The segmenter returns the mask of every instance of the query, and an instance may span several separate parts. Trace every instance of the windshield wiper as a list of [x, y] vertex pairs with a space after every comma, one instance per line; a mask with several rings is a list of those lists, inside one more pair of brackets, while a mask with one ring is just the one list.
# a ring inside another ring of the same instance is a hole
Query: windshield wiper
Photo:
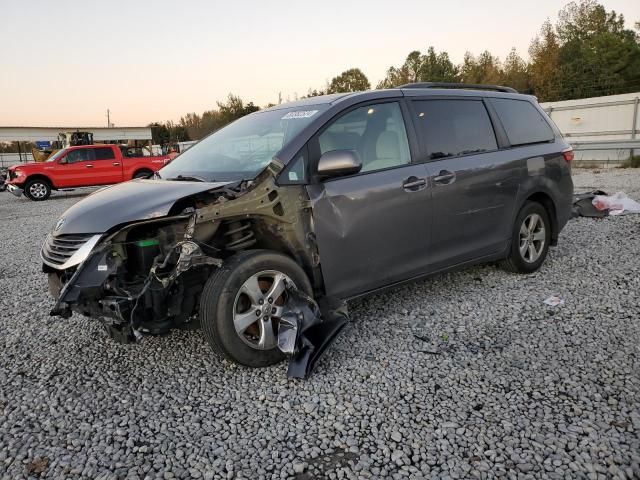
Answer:
[[193, 181], [204, 182], [208, 182], [208, 180], [202, 177], [194, 176], [187, 176], [179, 175], [176, 177], [169, 178], [166, 180], [173, 181]]

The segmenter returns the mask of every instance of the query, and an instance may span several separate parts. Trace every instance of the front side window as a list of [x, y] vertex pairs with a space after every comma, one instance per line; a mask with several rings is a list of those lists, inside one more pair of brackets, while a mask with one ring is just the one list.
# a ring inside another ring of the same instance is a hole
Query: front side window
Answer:
[[55, 162], [65, 154], [65, 150], [63, 149], [61, 150], [59, 150], [50, 156], [46, 161], [47, 162]]
[[422, 137], [428, 159], [436, 159], [485, 152], [497, 149], [496, 137], [488, 114], [482, 100], [425, 100], [414, 102], [418, 135]]
[[505, 99], [492, 98], [491, 101], [497, 113], [500, 118], [509, 140], [510, 144], [514, 146], [537, 143], [553, 141], [555, 136], [551, 128], [545, 120], [542, 115], [532, 104], [525, 100]]
[[361, 172], [368, 172], [408, 164], [410, 160], [410, 151], [404, 122], [400, 106], [397, 102], [392, 102], [365, 106], [356, 109], [340, 117], [325, 130], [318, 138], [320, 154], [335, 150], [353, 150], [358, 153], [362, 161], [362, 167]]
[[208, 181], [233, 181], [253, 178], [267, 166], [278, 152], [282, 149], [323, 111], [329, 108], [329, 104], [316, 104], [257, 112], [243, 117], [215, 132], [182, 153], [159, 172], [162, 179], [198, 178]]
[[77, 149], [69, 151], [66, 156], [65, 159], [68, 164], [87, 161], [91, 161], [95, 159], [92, 149], [82, 148], [84, 149]]

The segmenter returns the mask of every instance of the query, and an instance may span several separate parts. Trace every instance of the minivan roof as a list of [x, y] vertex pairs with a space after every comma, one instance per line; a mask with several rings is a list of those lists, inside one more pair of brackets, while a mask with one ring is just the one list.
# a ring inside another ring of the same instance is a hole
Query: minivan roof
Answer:
[[274, 106], [261, 111], [277, 110], [287, 108], [305, 107], [314, 105], [335, 104], [357, 97], [359, 101], [364, 101], [387, 97], [402, 96], [410, 97], [421, 96], [485, 96], [511, 98], [533, 99], [538, 100], [530, 95], [517, 93], [508, 87], [475, 85], [469, 85], [466, 89], [464, 83], [459, 86], [451, 87], [439, 86], [439, 84], [418, 84], [407, 84], [395, 89], [381, 89], [355, 92], [341, 93], [308, 97]]
[[320, 128], [336, 115], [348, 108], [364, 102], [383, 101], [400, 97], [427, 97], [448, 98], [463, 97], [476, 98], [481, 97], [504, 98], [525, 100], [537, 104], [537, 99], [533, 96], [515, 93], [508, 93], [497, 91], [474, 90], [461, 88], [418, 88], [414, 87], [408, 88], [386, 89], [308, 97], [297, 101], [279, 105], [250, 114], [257, 115], [263, 112], [288, 108], [309, 108], [315, 105], [325, 105], [321, 112], [301, 131], [278, 153], [277, 157], [282, 163], [286, 164], [295, 156], [311, 137]]

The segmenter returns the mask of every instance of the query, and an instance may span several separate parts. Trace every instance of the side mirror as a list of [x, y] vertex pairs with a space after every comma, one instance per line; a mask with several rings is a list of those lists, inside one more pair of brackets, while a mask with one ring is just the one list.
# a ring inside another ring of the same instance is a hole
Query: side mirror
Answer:
[[353, 150], [333, 150], [323, 154], [319, 160], [317, 172], [320, 177], [327, 178], [342, 176], [358, 173], [362, 167], [362, 163], [358, 153]]

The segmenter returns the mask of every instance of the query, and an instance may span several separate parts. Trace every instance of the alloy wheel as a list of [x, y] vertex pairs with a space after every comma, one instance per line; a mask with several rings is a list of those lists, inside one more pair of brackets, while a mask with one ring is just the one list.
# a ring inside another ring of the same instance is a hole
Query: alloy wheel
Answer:
[[281, 272], [273, 270], [265, 270], [257, 273], [248, 278], [243, 284], [236, 295], [233, 308], [233, 321], [236, 332], [243, 342], [252, 348], [259, 350], [269, 350], [277, 347], [277, 329], [287, 298], [287, 285], [296, 286], [288, 276]]
[[41, 198], [45, 197], [47, 193], [47, 186], [44, 184], [40, 182], [34, 182], [36, 183], [32, 183], [29, 187], [29, 192], [32, 197], [40, 199]]
[[546, 239], [546, 233], [544, 221], [540, 215], [536, 213], [532, 213], [526, 217], [521, 225], [519, 232], [519, 250], [522, 257], [527, 263], [535, 263], [540, 257], [544, 250]]

